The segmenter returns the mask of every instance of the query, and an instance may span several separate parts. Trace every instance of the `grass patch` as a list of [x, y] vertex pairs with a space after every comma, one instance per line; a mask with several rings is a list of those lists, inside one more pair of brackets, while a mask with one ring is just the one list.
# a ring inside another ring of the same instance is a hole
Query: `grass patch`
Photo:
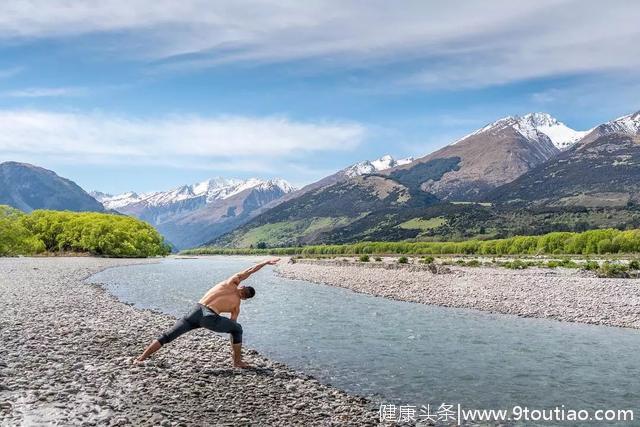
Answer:
[[437, 217], [427, 219], [414, 218], [404, 222], [397, 226], [404, 229], [416, 229], [424, 231], [436, 228], [446, 224], [446, 219], [441, 216]]

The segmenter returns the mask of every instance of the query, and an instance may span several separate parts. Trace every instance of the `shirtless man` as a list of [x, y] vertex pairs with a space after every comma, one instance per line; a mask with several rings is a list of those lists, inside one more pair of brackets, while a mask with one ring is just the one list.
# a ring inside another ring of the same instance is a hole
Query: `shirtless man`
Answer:
[[[267, 265], [274, 265], [280, 260], [277, 258], [259, 263], [243, 271], [232, 276], [216, 285], [207, 292], [186, 316], [178, 320], [172, 328], [153, 341], [134, 362], [142, 362], [165, 345], [183, 334], [194, 329], [202, 327], [217, 332], [231, 333], [233, 367], [248, 368], [251, 366], [242, 361], [241, 349], [242, 343], [242, 326], [236, 322], [239, 314], [241, 301], [252, 297], [256, 294], [254, 288], [249, 286], [241, 286], [240, 283], [251, 275]], [[230, 318], [219, 315], [222, 313], [230, 313]]]

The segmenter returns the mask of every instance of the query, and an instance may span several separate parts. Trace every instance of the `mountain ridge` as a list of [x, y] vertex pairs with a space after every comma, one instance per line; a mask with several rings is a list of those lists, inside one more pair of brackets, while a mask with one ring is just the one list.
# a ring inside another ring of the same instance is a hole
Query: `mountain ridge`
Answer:
[[5, 204], [29, 213], [36, 209], [42, 209], [103, 212], [104, 207], [74, 182], [66, 178], [61, 177], [53, 171], [27, 163], [9, 161], [0, 163], [0, 204]]

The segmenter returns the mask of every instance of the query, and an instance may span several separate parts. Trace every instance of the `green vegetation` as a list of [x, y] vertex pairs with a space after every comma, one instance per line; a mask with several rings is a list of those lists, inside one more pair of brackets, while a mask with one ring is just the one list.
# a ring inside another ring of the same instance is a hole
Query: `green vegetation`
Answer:
[[505, 268], [512, 269], [521, 270], [519, 269], [524, 269], [538, 265], [538, 263], [534, 261], [526, 261], [518, 259], [515, 259], [515, 260], [499, 263], [499, 265]]
[[382, 258], [378, 256], [373, 259], [377, 262], [381, 262], [382, 260]]
[[265, 249], [269, 246], [277, 245], [282, 242], [286, 244], [293, 244], [292, 236], [309, 236], [334, 227], [348, 224], [349, 218], [338, 217], [334, 218], [330, 217], [317, 217], [315, 218], [278, 222], [261, 225], [251, 229], [242, 235], [237, 243], [239, 246], [248, 247], [254, 247], [257, 249]]
[[399, 227], [405, 229], [430, 230], [441, 226], [446, 223], [446, 219], [443, 217], [436, 217], [427, 219], [415, 218], [399, 224]]
[[572, 260], [568, 258], [564, 258], [560, 260], [551, 260], [547, 262], [547, 267], [550, 268], [555, 268], [559, 267], [568, 268], [576, 268], [580, 267], [580, 265]]
[[369, 262], [370, 260], [370, 259], [369, 255], [364, 254], [359, 257], [359, 261], [364, 262]]
[[400, 264], [407, 264], [408, 262], [408, 258], [406, 256], [402, 256], [398, 258], [397, 262]]
[[596, 272], [597, 276], [603, 278], [630, 278], [629, 267], [625, 265], [618, 263], [605, 262]]
[[430, 264], [434, 262], [435, 260], [436, 259], [432, 256], [425, 256], [418, 262], [425, 264]]
[[163, 240], [162, 236], [149, 224], [131, 217], [101, 213], [37, 210], [27, 214], [7, 206], [0, 206], [0, 256], [30, 255], [48, 253], [88, 253], [94, 255], [117, 257], [143, 257], [170, 254], [170, 248]]
[[625, 254], [640, 253], [640, 229], [622, 231], [614, 229], [605, 229], [601, 230], [591, 230], [579, 233], [569, 232], [554, 232], [539, 236], [518, 236], [504, 239], [482, 240], [470, 240], [458, 242], [366, 242], [338, 245], [320, 245], [280, 248], [259, 249], [206, 247], [183, 251], [184, 254], [242, 254], [317, 255], [402, 254], [431, 255], [445, 254], [468, 255], [585, 255], [600, 254]]
[[600, 267], [599, 263], [596, 261], [591, 260], [587, 260], [582, 266], [583, 269], [589, 271], [594, 271], [599, 269]]

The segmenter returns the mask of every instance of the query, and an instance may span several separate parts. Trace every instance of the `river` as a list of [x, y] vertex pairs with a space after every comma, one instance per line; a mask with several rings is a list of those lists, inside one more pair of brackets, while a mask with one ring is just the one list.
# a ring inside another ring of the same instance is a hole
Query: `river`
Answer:
[[[544, 409], [563, 405], [568, 409], [636, 409], [640, 393], [640, 331], [628, 329], [558, 322], [544, 319], [529, 319], [465, 309], [454, 309], [395, 301], [356, 293], [345, 289], [277, 277], [269, 266], [245, 281], [256, 289], [256, 298], [243, 302], [239, 321], [243, 326], [246, 346], [257, 350], [264, 355], [347, 391], [369, 396], [378, 402], [412, 405], [460, 404], [465, 408], [509, 409], [515, 405]], [[190, 259], [168, 258], [159, 263], [112, 268], [91, 277], [88, 281], [103, 283], [108, 291], [124, 301], [180, 317], [216, 282], [252, 264], [255, 257], [220, 257]]]

